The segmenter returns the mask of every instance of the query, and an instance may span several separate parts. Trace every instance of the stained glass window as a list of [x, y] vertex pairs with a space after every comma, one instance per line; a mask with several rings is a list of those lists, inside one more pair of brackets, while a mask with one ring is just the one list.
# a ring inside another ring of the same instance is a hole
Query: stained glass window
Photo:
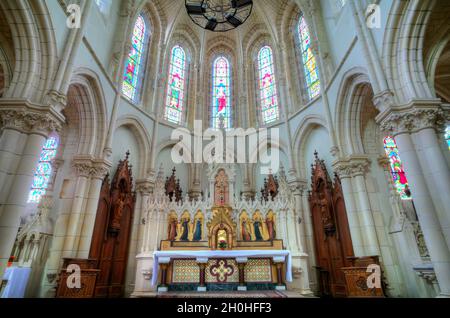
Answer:
[[300, 43], [301, 55], [302, 62], [305, 76], [305, 80], [308, 92], [309, 98], [312, 99], [316, 97], [320, 94], [320, 83], [316, 61], [313, 51], [311, 47], [311, 39], [308, 26], [304, 17], [303, 14], [300, 17], [298, 25], [298, 34]]
[[272, 49], [268, 46], [264, 46], [259, 52], [258, 57], [258, 62], [259, 84], [261, 108], [262, 118], [264, 123], [269, 123], [278, 120], [279, 116], [278, 102], [278, 98], [276, 86], [276, 80], [274, 70], [273, 53]]
[[231, 128], [231, 78], [230, 65], [228, 59], [220, 55], [213, 63], [213, 88], [212, 115], [212, 128]]
[[46, 193], [52, 174], [52, 168], [51, 161], [55, 158], [59, 142], [58, 137], [54, 136], [50, 136], [46, 141], [43, 147], [41, 152], [39, 161], [35, 172], [28, 199], [28, 203], [39, 203], [42, 196]]
[[179, 46], [175, 46], [172, 50], [168, 80], [167, 96], [166, 103], [165, 115], [165, 119], [176, 124], [180, 124], [182, 117], [182, 115], [185, 97], [185, 84], [186, 62], [186, 58], [185, 51]]
[[406, 200], [411, 199], [408, 186], [408, 183], [404, 169], [404, 168], [399, 155], [397, 146], [394, 138], [388, 136], [384, 140], [384, 147], [386, 155], [390, 158], [390, 168], [392, 179], [397, 191], [401, 197], [401, 199]]
[[146, 40], [147, 34], [146, 24], [144, 19], [141, 14], [137, 19], [135, 23], [132, 38], [132, 46], [127, 59], [125, 66], [123, 80], [122, 91], [124, 95], [132, 101], [136, 101], [138, 96], [138, 87], [141, 69], [143, 68], [143, 56], [145, 48], [144, 48]]
[[449, 148], [450, 151], [450, 126], [447, 126], [446, 129], [445, 133], [445, 137], [447, 144]]

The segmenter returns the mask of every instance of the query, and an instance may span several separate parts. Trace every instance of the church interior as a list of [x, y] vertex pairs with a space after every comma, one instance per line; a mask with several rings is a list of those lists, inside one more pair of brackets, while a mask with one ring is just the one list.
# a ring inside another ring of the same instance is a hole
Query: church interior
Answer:
[[350, 298], [423, 298], [450, 297], [450, 1], [367, 0], [1, 0], [0, 9], [0, 298], [136, 298], [187, 295]]

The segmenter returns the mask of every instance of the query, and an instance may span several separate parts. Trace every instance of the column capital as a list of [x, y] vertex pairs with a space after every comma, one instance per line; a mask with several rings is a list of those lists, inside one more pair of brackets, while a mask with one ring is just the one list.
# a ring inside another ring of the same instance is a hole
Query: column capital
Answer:
[[336, 160], [333, 164], [333, 168], [336, 173], [339, 177], [341, 179], [349, 178], [354, 177], [360, 175], [365, 175], [366, 172], [370, 164], [370, 160], [367, 156], [363, 155], [353, 155], [347, 158], [343, 158]]
[[306, 180], [294, 179], [296, 180], [292, 180], [288, 181], [288, 184], [291, 191], [294, 195], [302, 195], [304, 191], [307, 191], [308, 187], [308, 183]]
[[393, 92], [389, 90], [385, 90], [375, 95], [372, 100], [375, 107], [381, 112], [385, 111], [390, 108], [394, 105], [394, 96]]
[[75, 156], [72, 161], [72, 165], [76, 171], [78, 176], [87, 177], [91, 177], [95, 179], [103, 179], [109, 171], [112, 165], [108, 160], [100, 159], [96, 159], [91, 156], [87, 155], [88, 156]]
[[376, 119], [380, 125], [382, 131], [389, 135], [394, 137], [397, 135], [407, 133], [412, 133], [429, 128], [440, 130], [445, 123], [445, 114], [441, 106], [440, 101], [430, 100], [432, 101], [414, 101], [405, 105], [393, 106], [378, 115]]
[[383, 170], [388, 171], [390, 170], [390, 161], [388, 157], [384, 155], [382, 155], [378, 157], [377, 161], [379, 165], [379, 166], [383, 168]]
[[153, 182], [149, 179], [138, 179], [140, 180], [136, 180], [136, 191], [140, 193], [142, 194], [140, 195], [147, 195], [153, 192], [154, 186], [154, 182]]
[[92, 166], [90, 170], [90, 176], [95, 179], [99, 179], [103, 180], [110, 170], [111, 166], [112, 168], [112, 164], [110, 161], [103, 159], [97, 159], [99, 160], [94, 159], [92, 162]]
[[55, 132], [61, 133], [62, 127], [65, 120], [63, 115], [56, 111], [52, 106], [48, 106], [33, 104], [27, 101], [15, 100], [2, 100], [0, 103], [0, 121], [3, 127], [16, 130], [22, 133], [30, 134], [30, 133], [42, 135], [47, 138], [50, 133]]

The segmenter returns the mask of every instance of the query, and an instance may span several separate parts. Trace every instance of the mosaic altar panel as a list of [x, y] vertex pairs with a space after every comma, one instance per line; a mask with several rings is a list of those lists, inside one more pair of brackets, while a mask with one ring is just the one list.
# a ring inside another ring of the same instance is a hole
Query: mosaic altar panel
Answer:
[[172, 283], [199, 283], [200, 270], [196, 260], [177, 259], [173, 261]]
[[249, 259], [245, 267], [245, 282], [272, 282], [272, 274], [271, 259]]

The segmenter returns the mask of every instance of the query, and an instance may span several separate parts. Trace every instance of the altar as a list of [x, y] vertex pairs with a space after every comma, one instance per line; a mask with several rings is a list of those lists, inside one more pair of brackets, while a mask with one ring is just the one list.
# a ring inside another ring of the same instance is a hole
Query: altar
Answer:
[[[296, 240], [298, 236], [294, 223], [287, 221], [287, 215], [292, 219], [295, 201], [285, 193], [288, 191], [284, 175], [279, 179], [273, 175], [269, 175], [259, 198], [237, 198], [235, 191], [235, 173], [232, 167], [218, 164], [209, 167], [210, 188], [207, 195], [198, 200], [183, 197], [174, 171], [165, 181], [162, 175], [158, 177], [153, 195], [146, 204], [149, 208], [145, 216], [142, 248], [141, 253], [137, 255], [137, 267], [134, 297], [150, 295], [152, 290], [157, 292], [218, 291], [285, 290], [289, 284], [307, 292], [308, 280], [306, 273], [306, 254], [302, 253]], [[279, 193], [280, 183], [284, 188]], [[292, 235], [288, 237], [289, 230]]]

